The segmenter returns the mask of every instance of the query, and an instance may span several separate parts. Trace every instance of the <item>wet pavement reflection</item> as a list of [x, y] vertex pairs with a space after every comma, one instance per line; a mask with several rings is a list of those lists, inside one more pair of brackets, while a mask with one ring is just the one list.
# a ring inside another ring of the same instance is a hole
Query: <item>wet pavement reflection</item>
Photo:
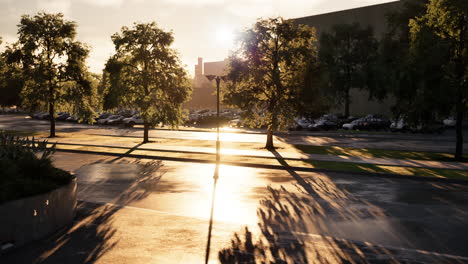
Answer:
[[[210, 263], [258, 263], [262, 261], [266, 263], [468, 263], [468, 227], [468, 187], [463, 185], [436, 183], [421, 181], [358, 176], [347, 173], [335, 174], [296, 172], [286, 167], [285, 171], [221, 165], [217, 189]], [[73, 226], [53, 238], [33, 243], [22, 251], [9, 255], [6, 263], [33, 263], [39, 259], [44, 263], [203, 263], [213, 183], [214, 164], [145, 160], [57, 152], [53, 162], [60, 168], [74, 171], [78, 180], [78, 215]], [[278, 156], [278, 162], [286, 166], [285, 161]]]
[[[299, 173], [291, 171], [277, 171], [230, 166], [221, 166], [215, 208], [215, 222], [235, 223], [231, 231], [241, 237], [250, 233], [254, 237], [268, 239], [277, 236], [279, 245], [273, 245], [279, 252], [266, 254], [270, 256], [288, 251], [292, 260], [301, 263], [296, 257], [309, 259], [311, 263], [330, 258], [330, 252], [316, 249], [317, 244], [330, 243], [325, 237], [347, 241], [364, 241], [371, 245], [424, 250], [467, 257], [464, 246], [467, 241], [468, 203], [467, 187], [458, 185], [436, 184], [407, 180], [396, 180], [336, 174]], [[209, 215], [214, 165], [171, 162], [150, 162], [152, 170], [145, 169], [145, 162], [122, 161], [118, 163], [98, 163], [86, 165], [76, 171], [81, 186], [78, 199], [155, 210], [181, 216], [208, 220]], [[356, 261], [357, 252], [346, 249], [337, 240], [325, 247], [336, 247], [347, 254], [340, 260]], [[283, 235], [287, 238], [287, 244], [294, 240], [298, 244], [290, 250], [282, 244]], [[219, 252], [231, 262], [229, 247]], [[433, 255], [416, 255], [433, 261]], [[383, 247], [374, 256], [387, 254]], [[302, 257], [296, 246], [302, 245], [304, 252]], [[226, 244], [232, 237], [219, 238]], [[358, 242], [354, 247], [364, 250]], [[271, 246], [264, 245], [264, 249], [272, 250]], [[249, 231], [240, 231], [246, 225]]]

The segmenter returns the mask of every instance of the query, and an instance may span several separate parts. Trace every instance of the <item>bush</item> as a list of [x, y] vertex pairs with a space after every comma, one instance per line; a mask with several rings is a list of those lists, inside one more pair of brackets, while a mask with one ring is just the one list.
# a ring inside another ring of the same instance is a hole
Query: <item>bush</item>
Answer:
[[21, 138], [17, 136], [10, 135], [4, 132], [0, 132], [0, 203], [25, 197], [44, 193], [69, 183], [74, 177], [68, 173], [53, 166], [50, 157], [55, 151], [55, 144], [51, 147], [47, 147], [47, 141], [38, 141], [33, 138]]

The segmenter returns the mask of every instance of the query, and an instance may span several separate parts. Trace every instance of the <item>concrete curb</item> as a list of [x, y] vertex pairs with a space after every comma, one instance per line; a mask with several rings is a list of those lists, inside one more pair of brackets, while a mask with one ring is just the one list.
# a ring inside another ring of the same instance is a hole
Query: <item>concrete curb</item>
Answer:
[[12, 201], [0, 205], [0, 255], [4, 252], [20, 247], [29, 242], [40, 239], [62, 228], [72, 222], [76, 212], [77, 197], [77, 181], [75, 176], [70, 183], [60, 187], [47, 193]]
[[[404, 179], [422, 181], [428, 181], [446, 183], [452, 183], [468, 185], [468, 180], [462, 179], [455, 179], [441, 178], [422, 176], [416, 176], [396, 174], [386, 173], [362, 172], [353, 172], [329, 169], [322, 169], [303, 167], [285, 166], [281, 165], [261, 164], [241, 162], [233, 162], [221, 161], [220, 164], [243, 167], [258, 168], [280, 170], [289, 170], [306, 172], [331, 173], [353, 175], [376, 177], [380, 177], [396, 179]], [[101, 155], [126, 158], [149, 159], [166, 160], [171, 161], [188, 162], [210, 164], [216, 164], [215, 160], [184, 158], [160, 156], [154, 156], [135, 154], [126, 154], [106, 152], [81, 150], [65, 149], [57, 149], [57, 151], [64, 152], [85, 154]]]

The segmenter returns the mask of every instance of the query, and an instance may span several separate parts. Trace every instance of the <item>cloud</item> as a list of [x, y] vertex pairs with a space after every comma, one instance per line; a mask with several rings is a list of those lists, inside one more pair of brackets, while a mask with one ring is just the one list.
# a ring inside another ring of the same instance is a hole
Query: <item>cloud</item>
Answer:
[[230, 1], [222, 0], [163, 0], [162, 2], [166, 3], [167, 4], [189, 6], [197, 6], [216, 5], [220, 5]]
[[90, 5], [94, 5], [104, 7], [120, 7], [123, 3], [125, 1], [121, 0], [80, 0]]
[[54, 13], [56, 13], [60, 12], [66, 15], [70, 14], [71, 8], [71, 0], [37, 0], [37, 6], [38, 10], [43, 11]]

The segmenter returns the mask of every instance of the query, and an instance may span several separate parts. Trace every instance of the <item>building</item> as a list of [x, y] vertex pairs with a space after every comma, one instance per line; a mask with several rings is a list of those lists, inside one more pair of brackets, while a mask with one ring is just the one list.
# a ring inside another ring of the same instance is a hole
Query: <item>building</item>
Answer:
[[[308, 25], [316, 28], [317, 37], [320, 38], [321, 34], [330, 30], [335, 24], [349, 24], [357, 22], [363, 27], [370, 26], [373, 30], [376, 38], [381, 39], [385, 33], [387, 28], [387, 14], [402, 7], [403, 0], [351, 9], [316, 15], [298, 18], [293, 19], [295, 23]], [[368, 92], [356, 89], [352, 89], [350, 93], [351, 98], [350, 109], [350, 114], [356, 116], [374, 113], [389, 115], [391, 114], [391, 107], [395, 102], [394, 98], [388, 98], [382, 101], [370, 101]], [[333, 113], [343, 113], [344, 106], [340, 106], [330, 111]]]
[[393, 2], [379, 4], [356, 8], [321, 14], [293, 19], [297, 24], [303, 24], [315, 27], [317, 31], [317, 36], [320, 37], [321, 33], [330, 30], [334, 24], [350, 24], [356, 22], [365, 27], [369, 26], [373, 28], [376, 38], [380, 39], [386, 31], [387, 25], [386, 15], [390, 12], [399, 9], [402, 5], [402, 1], [395, 1]]
[[208, 75], [223, 75], [225, 71], [227, 64], [227, 60], [210, 62], [203, 62], [203, 59], [199, 56], [197, 65], [195, 65], [194, 78], [192, 84], [193, 91], [191, 100], [185, 104], [185, 107], [191, 109], [208, 109], [212, 110], [216, 109], [216, 103], [215, 84], [210, 82], [205, 76]]
[[[392, 2], [333, 12], [304, 17], [292, 19], [295, 23], [308, 25], [316, 28], [318, 39], [322, 32], [329, 31], [335, 24], [350, 24], [356, 22], [365, 27], [369, 26], [372, 27], [376, 38], [381, 39], [386, 31], [387, 25], [387, 14], [400, 8], [403, 1]], [[202, 58], [198, 58], [198, 63], [195, 67], [195, 73], [193, 91], [193, 98], [189, 105], [212, 109], [216, 102], [214, 93], [208, 91], [214, 91], [214, 86], [208, 82], [203, 75], [222, 75], [227, 65], [227, 61], [205, 62], [204, 64]], [[371, 101], [367, 92], [356, 89], [352, 89], [351, 94], [350, 113], [356, 116], [374, 113], [389, 115], [391, 114], [391, 107], [394, 103], [394, 98], [388, 98], [383, 101]], [[333, 113], [342, 113], [344, 107], [340, 106], [330, 111]]]

